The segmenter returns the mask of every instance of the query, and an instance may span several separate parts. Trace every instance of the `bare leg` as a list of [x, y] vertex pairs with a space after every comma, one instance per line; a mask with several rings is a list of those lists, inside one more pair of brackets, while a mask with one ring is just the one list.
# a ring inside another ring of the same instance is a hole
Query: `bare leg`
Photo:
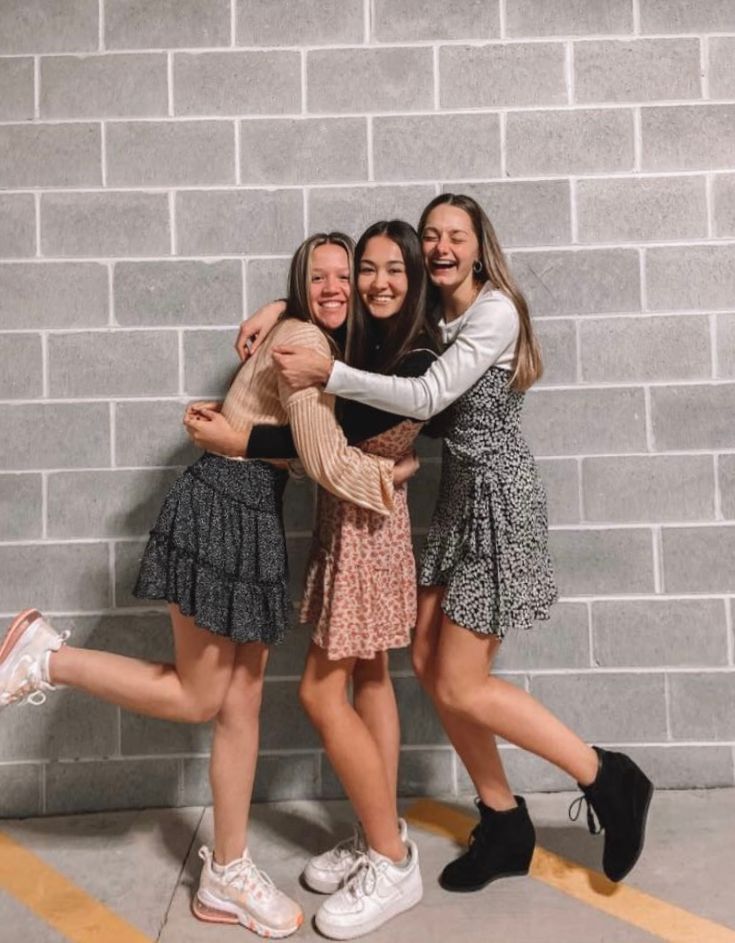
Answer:
[[236, 644], [196, 625], [192, 617], [183, 615], [177, 605], [169, 605], [175, 644], [175, 664], [158, 664], [107, 652], [64, 646], [50, 657], [51, 682], [75, 687], [101, 699], [139, 713], [163, 719], [193, 723], [210, 721], [220, 708], [231, 675]]
[[487, 674], [500, 644], [499, 639], [473, 633], [442, 616], [435, 672], [436, 700], [443, 712], [452, 715], [461, 722], [469, 722], [484, 730], [486, 735], [491, 732], [549, 761], [565, 771], [582, 785], [590, 784], [597, 776], [598, 760], [595, 751], [528, 693], [503, 680]]
[[459, 717], [443, 708], [436, 696], [436, 662], [439, 646], [439, 636], [442, 619], [441, 603], [444, 587], [419, 587], [418, 616], [412, 651], [414, 668], [419, 679], [433, 701], [444, 728], [472, 780], [478, 795], [485, 805], [498, 811], [504, 811], [516, 807], [516, 802], [505, 773], [494, 735], [485, 725], [466, 717]]
[[389, 652], [380, 652], [372, 660], [358, 659], [354, 667], [353, 676], [353, 701], [355, 709], [367, 727], [378, 746], [388, 778], [389, 787], [392, 796], [396, 796], [400, 745], [400, 724], [394, 688], [389, 672]]
[[213, 797], [215, 842], [214, 847], [215, 862], [225, 864], [241, 857], [247, 845], [247, 828], [257, 760], [259, 737], [259, 718], [265, 672], [268, 656], [268, 646], [255, 642], [237, 645], [232, 675], [222, 706], [215, 719], [213, 744], [210, 761], [210, 779]]
[[348, 700], [347, 687], [356, 659], [352, 658], [329, 661], [325, 651], [312, 642], [308, 653], [300, 688], [301, 702], [320, 735], [329, 758], [362, 824], [370, 847], [395, 861], [401, 860], [406, 853], [396, 829], [395, 794], [391, 792], [388, 775], [379, 747], [367, 726]]

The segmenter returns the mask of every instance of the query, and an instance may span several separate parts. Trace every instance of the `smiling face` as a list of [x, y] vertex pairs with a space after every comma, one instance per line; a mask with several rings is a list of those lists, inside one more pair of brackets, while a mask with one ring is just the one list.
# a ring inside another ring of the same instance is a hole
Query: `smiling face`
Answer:
[[480, 246], [470, 218], [466, 211], [457, 206], [449, 204], [441, 204], [433, 208], [427, 217], [420, 235], [425, 263], [430, 280], [443, 292], [453, 292], [473, 281], [473, 263], [480, 258]]
[[366, 308], [372, 317], [378, 319], [390, 319], [401, 311], [408, 291], [408, 279], [405, 262], [399, 245], [386, 235], [376, 235], [368, 240], [360, 262], [357, 277], [357, 289]]
[[351, 289], [350, 274], [350, 261], [345, 250], [339, 245], [327, 243], [315, 247], [311, 257], [309, 284], [309, 308], [314, 320], [325, 329], [331, 331], [341, 326], [347, 317]]

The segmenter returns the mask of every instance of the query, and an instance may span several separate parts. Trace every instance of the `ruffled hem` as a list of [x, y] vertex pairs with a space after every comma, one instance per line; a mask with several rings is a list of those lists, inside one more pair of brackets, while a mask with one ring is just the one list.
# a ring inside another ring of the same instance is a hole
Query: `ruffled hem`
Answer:
[[162, 600], [176, 604], [201, 627], [239, 643], [256, 642], [279, 645], [285, 637], [291, 609], [287, 580], [264, 582], [238, 580], [178, 548], [165, 536], [152, 533], [141, 562], [140, 572], [132, 594], [138, 598]]
[[303, 595], [299, 615], [300, 623], [313, 625], [312, 639], [322, 648], [326, 650], [330, 659], [346, 657], [372, 658], [379, 652], [408, 646], [416, 618], [415, 572], [413, 565], [403, 577], [397, 577], [394, 571], [390, 571], [390, 579], [398, 583], [394, 590], [386, 585], [386, 572], [376, 569], [368, 568], [351, 576], [364, 584], [342, 583], [339, 571], [331, 554], [323, 548], [317, 548], [312, 554], [306, 569]]

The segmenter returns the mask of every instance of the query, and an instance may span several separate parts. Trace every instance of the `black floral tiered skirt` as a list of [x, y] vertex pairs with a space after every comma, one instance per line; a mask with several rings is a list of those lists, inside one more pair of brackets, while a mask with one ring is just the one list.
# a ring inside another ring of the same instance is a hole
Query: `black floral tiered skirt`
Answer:
[[185, 615], [192, 616], [199, 626], [240, 643], [255, 641], [275, 645], [284, 639], [291, 610], [288, 587], [288, 569], [282, 511], [282, 499], [288, 472], [261, 461], [234, 461], [207, 453], [176, 479], [165, 499], [143, 555], [133, 595], [143, 599], [161, 599], [177, 604]]

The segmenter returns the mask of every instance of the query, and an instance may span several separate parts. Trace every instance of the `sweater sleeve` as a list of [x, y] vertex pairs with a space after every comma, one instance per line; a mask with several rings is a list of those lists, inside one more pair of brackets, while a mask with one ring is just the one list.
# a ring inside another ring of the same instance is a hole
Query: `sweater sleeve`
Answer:
[[[329, 491], [342, 499], [383, 514], [389, 514], [393, 508], [393, 461], [364, 453], [349, 445], [334, 415], [334, 397], [314, 387], [295, 392], [279, 377], [279, 396], [287, 414], [297, 452], [307, 474]], [[319, 330], [310, 325], [300, 325], [303, 329], [293, 331], [287, 342], [310, 347], [328, 355], [328, 344]]]
[[379, 375], [357, 370], [337, 361], [333, 366], [325, 391], [347, 399], [356, 399], [369, 405], [415, 419], [426, 420], [439, 413], [465, 392], [516, 342], [519, 331], [519, 320], [514, 304], [498, 291], [482, 296], [464, 316], [465, 320], [455, 340], [421, 377], [412, 378]]

